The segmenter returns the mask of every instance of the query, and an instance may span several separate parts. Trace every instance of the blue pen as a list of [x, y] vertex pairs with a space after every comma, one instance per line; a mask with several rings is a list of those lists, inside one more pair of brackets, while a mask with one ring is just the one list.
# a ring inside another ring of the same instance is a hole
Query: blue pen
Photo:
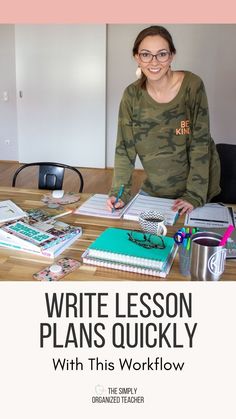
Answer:
[[185, 229], [184, 227], [185, 236], [183, 242], [183, 247], [186, 248], [187, 247], [187, 243], [188, 239], [187, 237], [188, 229], [187, 228]]
[[124, 185], [121, 185], [119, 190], [115, 201], [113, 205], [112, 212], [114, 212], [116, 208], [115, 207], [115, 206], [121, 197], [124, 191]]

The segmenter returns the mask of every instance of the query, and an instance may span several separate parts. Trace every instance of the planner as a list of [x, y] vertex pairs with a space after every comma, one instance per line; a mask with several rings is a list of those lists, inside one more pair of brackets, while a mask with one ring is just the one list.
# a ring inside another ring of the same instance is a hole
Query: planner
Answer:
[[89, 216], [93, 216], [106, 218], [117, 219], [121, 218], [123, 214], [126, 209], [126, 207], [121, 208], [123, 209], [118, 209], [113, 212], [111, 212], [107, 209], [106, 204], [108, 197], [108, 195], [104, 194], [95, 194], [87, 200], [79, 207], [74, 211], [74, 214]]
[[[164, 269], [171, 255], [174, 251], [176, 246], [173, 238], [171, 237], [162, 236], [162, 239], [165, 245], [165, 248], [146, 248], [134, 242], [129, 240], [129, 234], [132, 233], [134, 238], [142, 241], [144, 236], [142, 232], [134, 232], [130, 230], [121, 229], [112, 227], [105, 230], [87, 249], [86, 257], [95, 259], [99, 261], [123, 264], [127, 266], [134, 266], [143, 268], [160, 270]], [[153, 245], [162, 245], [160, 237], [153, 235], [147, 235]]]
[[107, 209], [106, 204], [109, 195], [103, 194], [96, 194], [91, 197], [83, 204], [75, 210], [74, 214], [90, 216], [105, 217], [105, 218], [118, 219], [123, 217], [124, 219], [138, 221], [140, 213], [147, 210], [156, 210], [163, 214], [165, 221], [165, 225], [173, 225], [178, 217], [179, 215], [178, 211], [174, 211], [171, 209], [173, 205], [174, 201], [173, 199], [161, 198], [142, 195], [138, 194], [127, 204], [121, 209], [118, 209], [113, 212], [111, 212]]
[[138, 221], [140, 213], [147, 210], [156, 210], [160, 212], [164, 216], [166, 225], [174, 225], [179, 215], [178, 211], [172, 211], [172, 207], [174, 203], [174, 199], [163, 198], [148, 196], [140, 194], [137, 194], [133, 199], [131, 203], [127, 208], [123, 216], [124, 219]]
[[234, 224], [233, 210], [232, 207], [228, 207], [220, 204], [214, 203], [208, 203], [203, 206], [195, 209], [190, 213], [186, 215], [185, 220], [185, 226], [203, 227], [210, 228], [217, 228], [221, 227], [226, 228], [231, 224]]

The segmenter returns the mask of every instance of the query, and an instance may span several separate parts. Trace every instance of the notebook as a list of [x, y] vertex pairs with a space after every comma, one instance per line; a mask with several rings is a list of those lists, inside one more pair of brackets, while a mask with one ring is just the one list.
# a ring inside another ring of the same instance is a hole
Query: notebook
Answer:
[[171, 199], [154, 197], [138, 194], [124, 207], [113, 212], [111, 212], [107, 209], [106, 204], [109, 195], [101, 194], [96, 194], [91, 197], [83, 204], [75, 210], [74, 214], [92, 216], [102, 217], [116, 219], [123, 217], [124, 219], [138, 221], [140, 213], [145, 210], [157, 210], [163, 214], [166, 220], [166, 225], [173, 225], [178, 217], [179, 215], [177, 211], [173, 211], [171, 210], [174, 200]]
[[185, 220], [185, 226], [204, 227], [209, 228], [213, 227], [214, 228], [220, 228], [218, 227], [227, 228], [230, 224], [234, 224], [233, 210], [232, 207], [228, 207], [221, 204], [213, 203], [209, 203], [201, 207], [194, 209], [191, 213], [186, 215]]
[[[185, 225], [190, 226], [199, 227], [201, 231], [212, 231], [217, 233], [223, 235], [227, 227], [231, 224], [236, 225], [236, 219], [235, 214], [232, 207], [228, 207], [222, 204], [214, 203], [209, 203], [201, 207], [194, 209], [191, 213], [186, 215], [185, 220]], [[234, 230], [230, 237], [227, 241], [226, 248], [226, 259], [232, 259], [236, 258], [236, 230]]]
[[[108, 228], [88, 247], [86, 255], [97, 260], [122, 264], [140, 267], [160, 270], [164, 268], [167, 263], [170, 256], [175, 248], [175, 243], [172, 237], [161, 236], [165, 244], [165, 249], [152, 248], [147, 249], [129, 240], [128, 233], [134, 233], [136, 239], [143, 239], [143, 233], [139, 232], [132, 232], [132, 230], [128, 230], [116, 228]], [[153, 243], [161, 244], [160, 238], [155, 235], [148, 235]]]
[[118, 209], [113, 212], [110, 212], [107, 208], [106, 204], [108, 197], [108, 195], [102, 194], [95, 194], [91, 197], [84, 203], [74, 211], [74, 214], [89, 216], [93, 216], [106, 218], [117, 219], [121, 218], [123, 214], [126, 209], [126, 207], [121, 208], [123, 209]]
[[0, 201], [0, 223], [9, 222], [7, 221], [16, 220], [22, 218], [26, 216], [27, 216], [26, 212], [24, 211], [17, 205], [12, 201], [10, 200], [6, 200], [4, 201]]
[[147, 268], [140, 266], [130, 265], [123, 263], [114, 262], [101, 259], [98, 259], [90, 257], [87, 249], [82, 255], [83, 263], [98, 266], [102, 266], [100, 267], [130, 272], [164, 278], [168, 275], [170, 270], [177, 251], [177, 245], [173, 250], [173, 252], [171, 253], [167, 262], [164, 269], [160, 270], [153, 268]]
[[174, 211], [171, 209], [173, 205], [175, 200], [173, 199], [155, 197], [137, 194], [133, 199], [128, 207], [124, 213], [123, 219], [138, 221], [140, 213], [147, 210], [156, 210], [163, 214], [165, 218], [165, 225], [174, 225], [179, 215], [178, 211]]

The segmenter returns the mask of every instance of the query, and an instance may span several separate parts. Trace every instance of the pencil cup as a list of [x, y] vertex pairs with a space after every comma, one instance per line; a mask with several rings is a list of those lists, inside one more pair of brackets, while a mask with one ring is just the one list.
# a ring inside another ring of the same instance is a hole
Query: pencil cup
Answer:
[[183, 245], [180, 245], [178, 250], [179, 258], [179, 270], [181, 274], [182, 275], [186, 276], [190, 276], [190, 250], [188, 249], [182, 244]]
[[220, 241], [222, 236], [216, 233], [210, 232], [200, 232], [193, 235], [191, 239], [191, 256], [190, 271], [192, 280], [211, 281], [219, 280], [224, 270], [226, 254], [226, 250], [223, 246], [219, 246]]
[[165, 225], [165, 217], [159, 212], [155, 210], [147, 210], [149, 211], [144, 211], [140, 213], [139, 218], [139, 223], [143, 231], [148, 233], [150, 234], [161, 235], [165, 236], [167, 232], [167, 229]]

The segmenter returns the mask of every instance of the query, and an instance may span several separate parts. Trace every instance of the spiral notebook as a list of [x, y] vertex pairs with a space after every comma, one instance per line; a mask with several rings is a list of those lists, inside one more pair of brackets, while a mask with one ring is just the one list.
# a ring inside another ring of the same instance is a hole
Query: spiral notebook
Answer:
[[177, 252], [177, 246], [172, 253], [171, 253], [167, 262], [164, 269], [160, 270], [159, 269], [140, 267], [142, 266], [129, 265], [126, 263], [118, 263], [100, 259], [89, 257], [87, 249], [82, 255], [83, 263], [102, 267], [103, 268], [108, 268], [118, 270], [146, 275], [150, 275], [152, 276], [164, 278], [168, 275]]
[[[165, 249], [153, 248], [147, 249], [129, 240], [128, 234], [133, 231], [116, 228], [108, 228], [91, 244], [83, 256], [84, 258], [93, 260], [100, 263], [123, 264], [127, 267], [134, 267], [138, 268], [160, 270], [165, 269], [170, 257], [174, 252], [176, 247], [174, 239], [170, 237], [162, 236], [165, 245]], [[150, 235], [152, 242], [156, 244], [161, 244], [160, 238], [154, 235]], [[139, 232], [135, 232], [135, 236], [138, 240], [143, 238], [143, 233]]]

